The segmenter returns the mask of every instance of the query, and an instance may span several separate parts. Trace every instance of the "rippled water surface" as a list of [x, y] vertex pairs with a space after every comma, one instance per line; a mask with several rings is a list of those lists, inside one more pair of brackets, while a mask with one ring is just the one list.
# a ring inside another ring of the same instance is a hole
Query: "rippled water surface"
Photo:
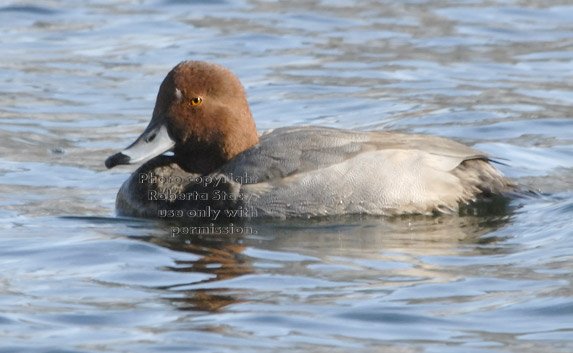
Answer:
[[[568, 1], [517, 0], [399, 1], [202, 1], [162, 0], [114, 1], [8, 0], [0, 3], [0, 352], [254, 352], [259, 351], [350, 352], [573, 352], [573, 110], [573, 5]], [[128, 145], [147, 125], [160, 81], [177, 62], [188, 59], [215, 61], [235, 71], [245, 85], [258, 129], [309, 124], [366, 130], [381, 129], [434, 134], [453, 138], [505, 159], [502, 171], [543, 196], [512, 201], [508, 208], [478, 216], [443, 217], [361, 218], [253, 223], [253, 235], [171, 236], [169, 225], [160, 222], [117, 218], [114, 213], [115, 193], [134, 168], [105, 169], [102, 162], [110, 154]]]

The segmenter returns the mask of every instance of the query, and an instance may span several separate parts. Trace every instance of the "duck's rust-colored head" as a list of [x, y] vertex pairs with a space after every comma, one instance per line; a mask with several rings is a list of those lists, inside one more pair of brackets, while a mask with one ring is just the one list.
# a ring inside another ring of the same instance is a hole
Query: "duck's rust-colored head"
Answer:
[[258, 143], [258, 137], [255, 124], [249, 108], [245, 92], [238, 78], [229, 70], [217, 64], [197, 61], [186, 61], [179, 64], [170, 71], [160, 86], [152, 118], [148, 126], [135, 142], [124, 150], [109, 157], [105, 162], [107, 168], [112, 168], [117, 165], [140, 163], [169, 151], [173, 151], [175, 160], [185, 171], [202, 174], [207, 174], [215, 170], [236, 155]]

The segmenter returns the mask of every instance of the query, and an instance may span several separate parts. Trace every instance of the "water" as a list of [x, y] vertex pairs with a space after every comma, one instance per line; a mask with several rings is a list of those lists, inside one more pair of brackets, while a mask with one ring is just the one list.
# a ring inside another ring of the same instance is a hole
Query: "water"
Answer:
[[[573, 7], [568, 1], [335, 1], [94, 1], [76, 2], [31, 0], [0, 2], [0, 352], [251, 352], [262, 351], [349, 352], [573, 352], [573, 221], [573, 122], [570, 109], [573, 102]], [[103, 160], [132, 141], [147, 124], [161, 78], [178, 62], [186, 59], [215, 61], [232, 69], [243, 81], [259, 129], [308, 124], [367, 130], [378, 129], [427, 133], [454, 138], [505, 159], [504, 172], [526, 186], [543, 191], [542, 197], [514, 201], [507, 209], [476, 217], [345, 218], [330, 220], [253, 223], [256, 234], [229, 236], [171, 236], [170, 225], [153, 221], [122, 219], [113, 214], [116, 191], [134, 168], [104, 169]]]

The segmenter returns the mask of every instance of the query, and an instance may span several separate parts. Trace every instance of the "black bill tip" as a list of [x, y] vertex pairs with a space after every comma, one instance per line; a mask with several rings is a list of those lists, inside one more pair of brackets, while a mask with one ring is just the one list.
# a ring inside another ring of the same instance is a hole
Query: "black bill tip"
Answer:
[[110, 169], [118, 165], [122, 165], [129, 164], [131, 158], [121, 152], [119, 152], [109, 157], [105, 160], [105, 166], [109, 169]]

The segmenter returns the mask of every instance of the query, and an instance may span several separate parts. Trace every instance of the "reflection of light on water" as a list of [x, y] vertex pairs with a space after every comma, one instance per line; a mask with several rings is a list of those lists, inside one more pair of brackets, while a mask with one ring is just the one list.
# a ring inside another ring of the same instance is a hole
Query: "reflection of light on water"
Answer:
[[[3, 347], [6, 351], [38, 350], [163, 351], [167, 349], [227, 351], [354, 351], [379, 350], [390, 352], [494, 350], [508, 347], [517, 352], [571, 352], [570, 324], [571, 212], [571, 49], [573, 7], [534, 0], [499, 6], [491, 2], [357, 1], [289, 1], [145, 1], [87, 2], [74, 6], [55, 0], [37, 5], [0, 6], [4, 34], [0, 39], [0, 174], [0, 246]], [[130, 166], [104, 173], [103, 158], [134, 140], [151, 115], [157, 88], [167, 71], [182, 59], [210, 60], [231, 68], [244, 83], [259, 130], [284, 126], [316, 124], [342, 128], [399, 130], [453, 137], [501, 158], [503, 172], [547, 193], [538, 198], [518, 200], [507, 216], [370, 218], [240, 224], [254, 229], [258, 234], [171, 236], [171, 223], [126, 219], [114, 216], [116, 190], [133, 170]]]

